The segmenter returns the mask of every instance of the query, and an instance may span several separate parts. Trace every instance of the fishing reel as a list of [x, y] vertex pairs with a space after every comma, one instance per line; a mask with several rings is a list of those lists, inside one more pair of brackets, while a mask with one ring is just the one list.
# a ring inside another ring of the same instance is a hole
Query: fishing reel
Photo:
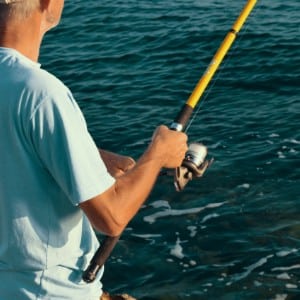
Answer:
[[187, 183], [192, 179], [202, 177], [207, 168], [212, 164], [213, 158], [209, 160], [206, 160], [207, 152], [208, 154], [207, 147], [200, 143], [191, 143], [186, 154], [181, 166], [176, 169], [174, 175], [174, 183], [176, 191], [182, 191]]

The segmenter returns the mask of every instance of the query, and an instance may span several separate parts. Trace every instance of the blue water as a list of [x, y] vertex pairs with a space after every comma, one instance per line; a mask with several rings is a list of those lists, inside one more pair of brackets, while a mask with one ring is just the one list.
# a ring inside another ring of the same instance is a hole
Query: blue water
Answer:
[[[218, 299], [222, 300], [243, 299], [300, 299], [300, 134], [299, 130], [300, 104], [300, 38], [300, 1], [260, 0], [222, 65], [201, 99], [199, 112], [190, 125], [188, 132], [190, 141], [200, 141], [208, 145], [209, 155], [216, 160], [202, 179], [191, 182], [181, 194], [174, 191], [172, 178], [160, 177], [149, 199], [129, 225], [106, 265], [104, 280], [105, 288], [113, 293], [126, 292], [140, 299]], [[43, 43], [40, 60], [44, 67], [58, 76], [71, 88], [86, 117], [90, 131], [100, 147], [138, 158], [145, 149], [156, 126], [163, 123], [169, 125], [188, 97], [244, 5], [246, 1], [197, 0], [81, 1], [66, 1], [64, 14], [60, 26], [48, 34]]]

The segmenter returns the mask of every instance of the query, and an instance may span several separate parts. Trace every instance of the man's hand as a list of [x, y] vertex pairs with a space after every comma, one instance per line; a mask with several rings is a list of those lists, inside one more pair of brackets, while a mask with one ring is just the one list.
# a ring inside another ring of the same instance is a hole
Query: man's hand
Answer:
[[131, 169], [135, 166], [135, 161], [131, 157], [127, 156], [120, 155], [115, 153], [100, 149], [99, 148], [99, 152], [106, 166], [108, 171], [112, 176], [116, 178], [121, 176]]
[[186, 151], [188, 150], [187, 141], [187, 135], [181, 132], [175, 131], [168, 129], [166, 126], [162, 125], [157, 127], [153, 135], [151, 144], [148, 151], [152, 153], [153, 158], [161, 162], [161, 167], [168, 168], [175, 168], [180, 166], [185, 156]]

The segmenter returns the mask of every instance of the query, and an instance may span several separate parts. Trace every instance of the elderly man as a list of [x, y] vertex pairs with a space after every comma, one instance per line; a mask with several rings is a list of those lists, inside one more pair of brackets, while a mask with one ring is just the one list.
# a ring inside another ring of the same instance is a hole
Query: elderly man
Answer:
[[119, 235], [149, 195], [161, 168], [174, 168], [180, 165], [187, 149], [187, 136], [183, 133], [172, 131], [163, 125], [157, 128], [147, 149], [136, 163], [130, 158], [103, 151], [99, 152], [89, 133], [83, 116], [71, 93], [65, 85], [54, 76], [42, 69], [38, 63], [40, 44], [45, 33], [59, 23], [63, 8], [64, 0], [0, 0], [0, 160], [0, 299], [7, 300], [47, 299], [98, 300], [102, 293], [101, 278], [103, 271], [99, 273], [99, 279], [88, 285], [81, 280], [81, 275], [98, 247], [98, 242], [93, 228], [111, 236]]

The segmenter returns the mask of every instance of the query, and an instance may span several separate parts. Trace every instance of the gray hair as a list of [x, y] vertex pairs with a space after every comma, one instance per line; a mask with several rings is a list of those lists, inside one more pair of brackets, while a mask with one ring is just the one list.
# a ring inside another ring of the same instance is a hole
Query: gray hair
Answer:
[[36, 9], [40, 7], [40, 0], [0, 0], [0, 23], [4, 23], [10, 19], [17, 19], [21, 20], [27, 17]]

